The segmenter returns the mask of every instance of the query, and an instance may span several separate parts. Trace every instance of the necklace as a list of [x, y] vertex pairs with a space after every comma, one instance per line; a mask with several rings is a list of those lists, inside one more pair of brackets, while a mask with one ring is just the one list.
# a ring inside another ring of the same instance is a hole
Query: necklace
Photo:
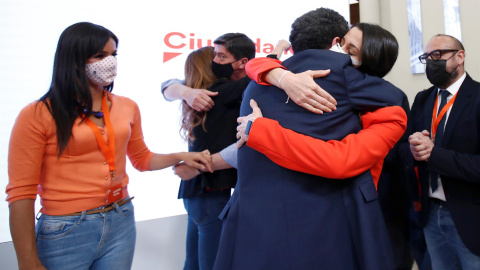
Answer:
[[[91, 110], [91, 114], [98, 119], [102, 118], [104, 115], [103, 111], [102, 110], [98, 111]], [[86, 115], [88, 111], [88, 109], [86, 108], [84, 108], [83, 113]], [[103, 93], [104, 97], [105, 95], [105, 90]], [[78, 102], [77, 100], [77, 104], [81, 104]], [[103, 107], [102, 108], [103, 110]]]
[[103, 117], [103, 112], [101, 111], [93, 111], [92, 109], [92, 115], [93, 115], [97, 118], [99, 119]]
[[[104, 115], [102, 111], [93, 111], [92, 109], [91, 113], [92, 111], [92, 115], [99, 119], [103, 117], [103, 115]], [[88, 113], [87, 112], [87, 109], [84, 109], [84, 114]]]

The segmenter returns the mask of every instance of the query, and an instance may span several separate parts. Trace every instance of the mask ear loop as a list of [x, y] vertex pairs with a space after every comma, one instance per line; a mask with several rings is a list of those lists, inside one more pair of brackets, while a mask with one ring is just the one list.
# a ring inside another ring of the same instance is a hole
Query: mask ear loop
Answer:
[[340, 53], [346, 54], [343, 50], [340, 45], [340, 43], [336, 43], [331, 49], [330, 47], [330, 50], [335, 52]]

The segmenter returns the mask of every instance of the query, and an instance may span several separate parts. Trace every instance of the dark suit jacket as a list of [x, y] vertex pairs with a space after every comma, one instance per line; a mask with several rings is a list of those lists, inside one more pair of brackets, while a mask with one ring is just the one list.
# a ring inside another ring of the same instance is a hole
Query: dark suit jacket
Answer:
[[[409, 200], [410, 196], [407, 190], [407, 176], [408, 164], [404, 163], [405, 158], [401, 156], [399, 149], [401, 144], [408, 141], [408, 136], [406, 132], [404, 134], [397, 144], [391, 149], [386, 157], [385, 157], [381, 174], [379, 180], [377, 188], [380, 203], [385, 220], [401, 222], [402, 225], [406, 232], [408, 217], [408, 211], [411, 204]], [[408, 116], [410, 113], [410, 107], [407, 96], [402, 92], [403, 96], [402, 101], [402, 107]]]
[[[378, 201], [376, 189], [369, 171], [347, 180], [328, 179], [291, 170], [278, 166], [262, 154], [244, 145], [238, 152], [238, 182], [232, 198], [223, 213], [226, 217], [216, 263], [214, 269], [218, 270], [235, 269], [241, 270], [290, 269], [369, 269], [391, 269], [391, 248]], [[327, 77], [315, 80], [318, 84], [329, 91], [338, 102], [337, 111], [320, 115], [313, 114], [292, 102], [287, 103], [287, 94], [274, 86], [262, 86], [252, 82], [245, 91], [240, 114], [245, 115], [251, 113], [249, 99], [256, 99], [265, 117], [277, 120], [283, 127], [324, 140], [340, 140], [349, 134], [358, 132], [362, 127], [358, 116], [359, 112], [372, 110], [391, 105], [401, 105], [402, 99], [401, 91], [384, 80], [362, 74], [350, 65], [349, 56], [325, 50], [308, 50], [296, 54], [282, 63], [286, 68], [296, 73], [311, 70], [331, 68], [331, 72]]]
[[[462, 241], [473, 253], [480, 256], [480, 83], [475, 81], [467, 74], [466, 78], [460, 88], [447, 121], [441, 146], [434, 147], [428, 162], [417, 162], [419, 178], [421, 184], [423, 224], [427, 223], [429, 207], [429, 199], [428, 195], [429, 185], [429, 171], [435, 171], [440, 175], [446, 198], [446, 204], [451, 213], [455, 225]], [[431, 130], [432, 113], [437, 92], [436, 86], [418, 93], [413, 104], [407, 128], [407, 135], [418, 131]], [[409, 151], [407, 144], [401, 151]]]

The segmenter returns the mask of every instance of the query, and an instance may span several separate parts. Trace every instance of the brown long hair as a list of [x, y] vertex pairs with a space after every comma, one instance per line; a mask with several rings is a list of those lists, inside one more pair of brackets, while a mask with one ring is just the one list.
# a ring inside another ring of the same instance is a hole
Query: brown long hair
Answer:
[[[206, 89], [212, 85], [216, 78], [212, 71], [211, 67], [214, 56], [214, 51], [213, 47], [207, 46], [191, 52], [188, 56], [185, 63], [185, 85], [195, 89]], [[186, 101], [182, 101], [182, 113], [180, 133], [182, 139], [190, 143], [194, 141], [193, 129], [201, 124], [205, 131], [206, 112], [200, 112], [196, 111], [188, 105]]]

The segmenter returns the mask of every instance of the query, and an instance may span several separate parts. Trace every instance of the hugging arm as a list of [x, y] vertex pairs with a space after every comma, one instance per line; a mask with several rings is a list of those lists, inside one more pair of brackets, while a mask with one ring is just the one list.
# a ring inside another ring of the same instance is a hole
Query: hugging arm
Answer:
[[407, 117], [405, 112], [400, 106], [392, 106], [365, 113], [362, 117], [363, 129], [357, 134], [351, 134], [340, 141], [325, 141], [297, 133], [291, 130], [281, 127], [277, 121], [265, 118], [257, 118], [252, 124], [247, 142], [248, 146], [264, 154], [275, 163], [283, 167], [293, 170], [329, 178], [344, 179], [358, 175], [368, 170], [384, 158], [404, 133], [406, 126]]
[[176, 79], [171, 79], [162, 83], [161, 91], [167, 101], [180, 100], [186, 101], [188, 105], [197, 111], [209, 111], [213, 107], [214, 103], [211, 97], [215, 96], [219, 93], [212, 92], [208, 90], [204, 89], [199, 89], [191, 88], [185, 85], [185, 81], [180, 80]]
[[327, 76], [330, 70], [307, 71], [297, 74], [285, 70], [280, 61], [272, 58], [264, 57], [252, 59], [247, 63], [246, 67], [247, 75], [253, 80], [262, 85], [274, 85], [284, 90], [291, 100], [298, 105], [314, 113], [320, 114], [324, 112], [330, 112], [336, 109], [336, 100], [327, 92], [320, 87], [313, 79], [315, 78]]

